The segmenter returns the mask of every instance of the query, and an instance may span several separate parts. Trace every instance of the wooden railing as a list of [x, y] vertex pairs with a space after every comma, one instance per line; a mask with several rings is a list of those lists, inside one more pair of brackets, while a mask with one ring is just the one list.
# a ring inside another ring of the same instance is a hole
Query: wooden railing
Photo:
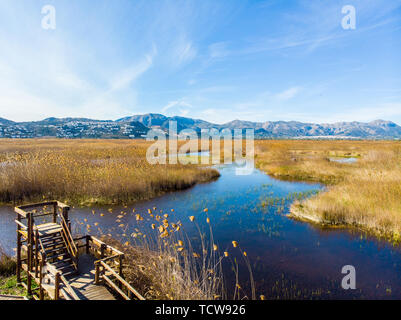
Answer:
[[115, 292], [119, 294], [123, 299], [130, 300], [134, 298], [141, 300], [145, 300], [143, 296], [136, 291], [124, 278], [123, 271], [123, 265], [124, 253], [98, 239], [98, 238], [91, 236], [83, 236], [85, 237], [76, 238], [75, 241], [87, 240], [77, 247], [81, 248], [85, 248], [87, 254], [91, 254], [100, 259], [95, 262], [95, 284], [106, 284]]
[[103, 260], [99, 260], [95, 262], [96, 269], [95, 278], [95, 283], [98, 284], [102, 281], [108, 285], [123, 298], [126, 300], [132, 300], [133, 296], [140, 300], [146, 300], [124, 279], [110, 266]]
[[[53, 223], [59, 223], [62, 228], [62, 236], [66, 247], [73, 260], [76, 267], [80, 249], [84, 247], [86, 253], [94, 256], [96, 260], [94, 264], [95, 272], [94, 284], [102, 284], [107, 286], [113, 291], [118, 294], [124, 299], [130, 300], [133, 299], [146, 300], [124, 279], [123, 268], [124, 253], [98, 239], [98, 238], [88, 235], [80, 238], [73, 238], [71, 231], [71, 226], [68, 217], [68, 206], [57, 201], [50, 201], [40, 203], [16, 207], [17, 219], [15, 220], [17, 227], [17, 282], [26, 287], [28, 294], [33, 296], [37, 299], [43, 300], [46, 291], [52, 299], [80, 300], [78, 296], [60, 270], [46, 259], [46, 252], [40, 237], [39, 232], [34, 223], [34, 218], [52, 215]], [[53, 206], [52, 212], [37, 212], [36, 208]], [[21, 270], [25, 270], [27, 275], [26, 284], [21, 281]], [[32, 288], [32, 282], [34, 279], [39, 284], [39, 288]], [[38, 297], [31, 293], [39, 289]]]
[[61, 222], [61, 223], [63, 230], [63, 236], [67, 249], [73, 258], [77, 259], [78, 257], [78, 249], [77, 247], [70, 231], [70, 227], [67, 223], [63, 215], [59, 215]]
[[[48, 284], [47, 292], [49, 292], [49, 287], [53, 286], [53, 291], [54, 293], [52, 297], [55, 300], [59, 300], [61, 296], [67, 300], [80, 300], [80, 299], [74, 290], [71, 286], [68, 281], [56, 267], [50, 263], [46, 262], [46, 269], [47, 276], [50, 276], [54, 282], [53, 284]], [[42, 274], [40, 286], [41, 287], [45, 286], [42, 282], [46, 275], [46, 274]]]
[[[39, 272], [39, 262], [40, 264], [39, 254], [43, 249], [39, 240], [38, 232], [34, 224], [34, 219], [47, 216], [52, 216], [53, 223], [57, 223], [57, 217], [60, 216], [57, 211], [61, 210], [64, 221], [63, 229], [67, 226], [69, 226], [68, 217], [69, 206], [66, 205], [58, 201], [48, 201], [45, 202], [19, 206], [14, 209], [17, 214], [17, 218], [15, 221], [17, 225], [17, 268], [16, 272], [17, 276], [17, 283], [22, 284], [21, 279], [21, 270], [26, 268], [27, 274], [27, 284], [26, 284], [28, 295], [31, 295], [32, 291], [32, 278], [33, 276], [37, 277]], [[54, 210], [50, 212], [37, 212], [37, 208], [45, 208], [50, 207]], [[26, 252], [26, 258], [22, 258], [22, 251]], [[22, 220], [27, 220], [25, 225]]]

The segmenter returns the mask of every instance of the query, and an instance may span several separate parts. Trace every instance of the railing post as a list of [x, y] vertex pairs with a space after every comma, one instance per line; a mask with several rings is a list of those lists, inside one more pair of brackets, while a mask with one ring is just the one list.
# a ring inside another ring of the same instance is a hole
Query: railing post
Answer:
[[[123, 270], [123, 255], [119, 255], [119, 267], [118, 265], [119, 273], [120, 277], [124, 279]], [[121, 290], [122, 286], [121, 282], [119, 282], [119, 283], [119, 287]]]
[[57, 223], [57, 214], [58, 206], [56, 201], [53, 206], [53, 223]]
[[39, 253], [39, 234], [38, 229], [35, 229], [35, 276], [37, 279], [38, 275]]
[[28, 231], [27, 240], [28, 255], [27, 258], [27, 291], [28, 295], [32, 295], [31, 285], [32, 281], [31, 270], [32, 272], [32, 237], [32, 214], [30, 211], [27, 215], [28, 221], [28, 228], [27, 233]]
[[90, 236], [88, 235], [86, 235], [86, 254], [89, 254], [90, 252], [90, 246], [89, 242], [90, 240]]
[[[20, 230], [21, 232], [21, 227], [18, 223], [17, 226], [17, 263], [16, 268], [17, 284], [20, 284], [21, 282], [21, 235]], [[19, 213], [17, 213], [17, 221], [20, 222], [21, 222], [21, 217]]]
[[39, 280], [39, 298], [40, 300], [44, 300], [44, 294], [42, 285], [43, 279], [43, 257], [41, 257], [40, 264], [40, 268], [39, 273], [40, 271]]
[[97, 285], [99, 284], [99, 280], [100, 274], [99, 276], [100, 268], [99, 263], [95, 263], [95, 284]]
[[60, 288], [60, 272], [57, 272], [55, 276], [55, 300], [59, 300], [60, 296], [59, 292]]

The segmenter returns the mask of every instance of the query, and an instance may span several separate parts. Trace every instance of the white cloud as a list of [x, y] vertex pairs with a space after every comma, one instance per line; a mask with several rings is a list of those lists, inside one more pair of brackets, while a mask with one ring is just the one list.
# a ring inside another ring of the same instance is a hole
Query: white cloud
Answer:
[[209, 46], [209, 51], [210, 57], [214, 59], [226, 57], [230, 53], [228, 49], [227, 48], [227, 43], [225, 42], [217, 42], [219, 43], [214, 43], [210, 45]]
[[283, 100], [281, 101], [289, 100], [293, 98], [301, 91], [301, 87], [292, 87], [284, 91], [277, 94], [276, 97], [279, 100]]
[[190, 103], [186, 102], [184, 98], [179, 100], [172, 101], [162, 108], [162, 113], [165, 114], [173, 116], [177, 115], [181, 116], [185, 116], [189, 114], [190, 109], [194, 108], [193, 107]]
[[138, 78], [144, 73], [152, 66], [153, 60], [153, 54], [149, 54], [144, 57], [144, 59], [137, 64], [125, 70], [119, 74], [111, 81], [110, 86], [110, 91], [115, 91], [120, 90], [126, 88], [134, 81]]
[[197, 51], [193, 45], [191, 41], [188, 41], [182, 38], [176, 46], [174, 51], [173, 62], [176, 66], [178, 66], [182, 64], [187, 63], [194, 59], [196, 57]]

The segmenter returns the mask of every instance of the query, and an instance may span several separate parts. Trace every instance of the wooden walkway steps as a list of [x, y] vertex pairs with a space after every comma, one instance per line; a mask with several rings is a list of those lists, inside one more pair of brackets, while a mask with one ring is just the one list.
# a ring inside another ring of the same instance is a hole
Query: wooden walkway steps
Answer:
[[[28, 295], [32, 295], [35, 299], [42, 300], [47, 296], [55, 300], [63, 299], [68, 300], [115, 300], [119, 298], [129, 300], [134, 299], [145, 300], [124, 278], [123, 265], [124, 254], [118, 250], [89, 235], [77, 238], [73, 238], [71, 231], [71, 226], [68, 216], [69, 207], [57, 201], [51, 201], [42, 203], [21, 206], [15, 208], [17, 215], [16, 223], [17, 227], [17, 282], [26, 287]], [[47, 216], [51, 217], [53, 222], [46, 222], [39, 224], [34, 223], [37, 218]], [[26, 285], [21, 278], [21, 269], [27, 273]], [[38, 288], [32, 289], [33, 280], [38, 284]], [[50, 207], [52, 212], [46, 211]]]

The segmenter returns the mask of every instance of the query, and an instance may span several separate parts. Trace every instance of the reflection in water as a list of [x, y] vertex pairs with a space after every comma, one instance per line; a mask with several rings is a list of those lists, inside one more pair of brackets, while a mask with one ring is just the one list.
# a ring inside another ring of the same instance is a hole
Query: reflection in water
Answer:
[[331, 158], [329, 159], [331, 162], [346, 163], [350, 163], [348, 164], [355, 163], [356, 163], [358, 159], [353, 157], [348, 157], [350, 158]]
[[[156, 207], [164, 212], [174, 210], [174, 219], [182, 221], [184, 228], [191, 238], [197, 239], [198, 233], [187, 217], [194, 215], [202, 230], [208, 231], [203, 209], [208, 208], [215, 240], [221, 250], [228, 250], [231, 257], [237, 257], [240, 265], [240, 284], [247, 290], [249, 274], [238, 253], [231, 243], [234, 239], [246, 251], [251, 262], [256, 285], [257, 293], [273, 299], [346, 298], [401, 298], [401, 251], [386, 243], [379, 242], [360, 233], [341, 230], [326, 230], [287, 218], [290, 204], [296, 199], [312, 195], [322, 189], [321, 185], [276, 180], [256, 170], [250, 176], [236, 176], [234, 166], [218, 166], [221, 176], [217, 181], [199, 185], [187, 190], [168, 194], [150, 201], [140, 202], [128, 207], [115, 207], [110, 214], [107, 208], [91, 208], [70, 210], [75, 230], [84, 233], [84, 227], [75, 222], [87, 219], [86, 225], [99, 223], [104, 233], [110, 233], [126, 242], [141, 221], [137, 223], [134, 213], [145, 213], [150, 208]], [[10, 253], [15, 243], [15, 234], [14, 215], [11, 208], [1, 208], [0, 213], [0, 242]], [[357, 289], [345, 291], [341, 287], [341, 270], [344, 265], [353, 265], [356, 269]], [[121, 212], [127, 212], [121, 218], [121, 223], [127, 226], [126, 237], [123, 237], [116, 221]], [[233, 275], [228, 263], [225, 271], [227, 283]]]

